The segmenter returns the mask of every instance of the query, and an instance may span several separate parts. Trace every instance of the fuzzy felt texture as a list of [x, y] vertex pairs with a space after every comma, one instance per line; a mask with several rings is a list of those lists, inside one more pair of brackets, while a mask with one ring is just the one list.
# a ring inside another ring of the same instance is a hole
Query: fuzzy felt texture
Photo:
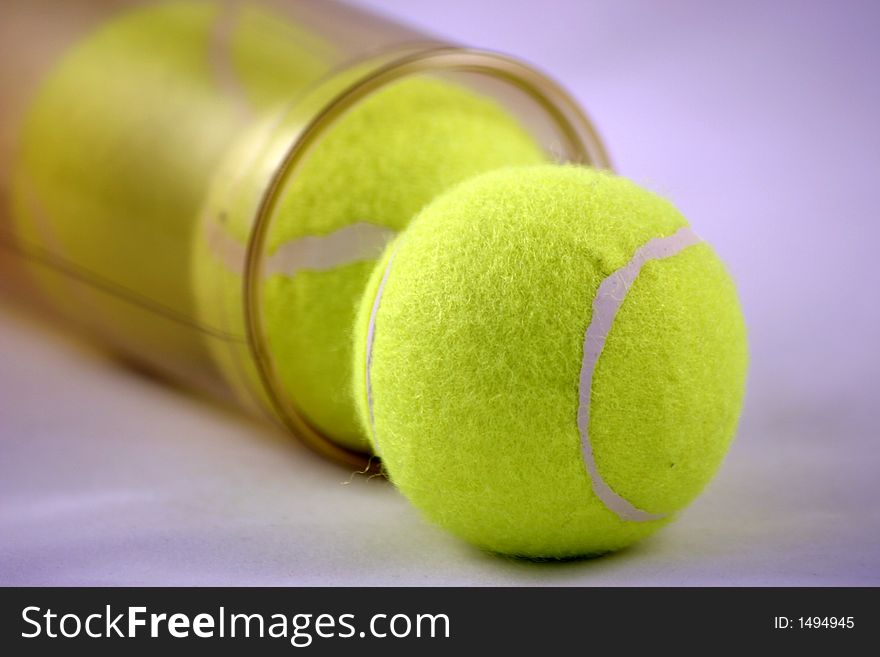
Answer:
[[[455, 187], [429, 205], [389, 249], [373, 273], [359, 312], [355, 342], [355, 393], [364, 422], [393, 482], [428, 518], [478, 546], [501, 553], [539, 558], [561, 558], [601, 553], [623, 547], [653, 532], [696, 496], [716, 471], [733, 436], [742, 400], [747, 361], [745, 330], [734, 286], [709, 246], [700, 242], [671, 257], [646, 263], [624, 300], [598, 361], [591, 394], [590, 434], [598, 470], [614, 491], [647, 512], [668, 514], [662, 521], [626, 522], [606, 508], [594, 493], [584, 463], [576, 420], [584, 336], [591, 319], [593, 299], [602, 280], [628, 262], [637, 249], [653, 238], [670, 236], [687, 223], [671, 204], [621, 178], [584, 168], [546, 165], [493, 171]], [[393, 258], [376, 312], [371, 354], [372, 426], [366, 391], [367, 332], [375, 296], [392, 252]]]
[[[356, 222], [390, 234], [405, 227], [424, 205], [449, 187], [476, 174], [507, 165], [545, 162], [545, 156], [531, 136], [496, 103], [465, 89], [432, 79], [408, 79], [383, 89], [353, 108], [323, 137], [286, 190], [268, 239], [270, 256], [298, 239], [312, 239], [315, 251], [335, 242], [327, 237]], [[301, 412], [321, 431], [343, 445], [365, 451], [369, 449], [351, 394], [351, 335], [358, 305], [374, 262], [381, 254], [381, 248], [356, 256], [329, 269], [307, 267], [296, 272], [271, 274], [265, 284], [264, 298], [269, 345], [282, 382]]]

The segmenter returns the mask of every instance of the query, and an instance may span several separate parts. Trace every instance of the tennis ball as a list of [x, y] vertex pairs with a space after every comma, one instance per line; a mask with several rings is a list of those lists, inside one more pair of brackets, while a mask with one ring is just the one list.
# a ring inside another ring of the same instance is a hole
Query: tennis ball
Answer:
[[[188, 260], [180, 255], [188, 243], [187, 216], [196, 216], [200, 191], [208, 182], [211, 161], [219, 156], [228, 138], [214, 139], [232, 124], [233, 109], [220, 103], [213, 112], [194, 117], [187, 109], [187, 102], [211, 96], [212, 78], [206, 53], [215, 11], [207, 4], [189, 3], [121, 14], [73, 46], [47, 76], [32, 103], [20, 132], [19, 157], [13, 177], [13, 211], [18, 238], [28, 245], [36, 245], [89, 276], [99, 279], [139, 300], [148, 299], [174, 312], [187, 313], [192, 306], [185, 283]], [[123, 341], [127, 340], [185, 359], [200, 351], [199, 335], [181, 332], [160, 315], [145, 313], [138, 303], [119, 303], [99, 289], [81, 286], [39, 270], [35, 271], [47, 294], [71, 315], [81, 315]], [[167, 146], [187, 141], [186, 158]]]
[[351, 394], [351, 337], [359, 301], [373, 267], [393, 233], [404, 228], [425, 204], [452, 185], [474, 175], [506, 165], [544, 162], [544, 155], [531, 136], [497, 104], [466, 89], [442, 82], [415, 78], [390, 86], [354, 109], [321, 142], [286, 192], [269, 239], [270, 254], [282, 261], [288, 253], [296, 261], [297, 244], [312, 251], [309, 258], [273, 267], [264, 287], [270, 347], [277, 362], [282, 364], [281, 380], [305, 415], [322, 431], [344, 445], [365, 451], [368, 447]]
[[585, 168], [548, 165], [498, 170], [456, 186], [427, 206], [387, 251], [373, 273], [359, 311], [355, 341], [355, 392], [361, 417], [392, 481], [428, 518], [482, 548], [506, 554], [537, 558], [563, 558], [607, 552], [626, 546], [668, 522], [702, 490], [720, 464], [734, 432], [742, 401], [747, 360], [745, 331], [735, 289], [721, 262], [671, 204], [619, 177]]
[[[302, 416], [319, 431], [342, 446], [361, 451], [369, 451], [351, 392], [351, 339], [357, 307], [373, 267], [388, 242], [433, 198], [462, 179], [506, 165], [540, 163], [546, 158], [535, 141], [510, 114], [489, 98], [445, 80], [412, 76], [378, 90], [347, 111], [316, 142], [282, 191], [267, 235], [262, 307], [268, 350], [283, 389]], [[217, 194], [206, 212], [205, 247], [197, 249], [192, 271], [203, 314], [240, 315], [241, 268], [233, 263], [242, 261], [254, 214], [253, 207], [262, 185], [244, 185], [242, 195], [228, 192], [235, 184], [220, 176], [215, 186]], [[249, 155], [246, 143], [230, 162], [261, 161], [262, 156]], [[255, 134], [252, 150], [279, 140]], [[230, 266], [225, 264], [237, 244], [239, 254]]]
[[46, 75], [21, 126], [12, 190], [14, 224], [17, 240], [28, 250], [68, 272], [63, 276], [44, 266], [30, 269], [46, 296], [71, 317], [82, 320], [113, 347], [186, 376], [214, 376], [205, 342], [217, 334], [198, 317], [190, 277], [191, 255], [202, 204], [217, 164], [246, 127], [285, 103], [329, 69], [341, 57], [289, 21], [257, 7], [195, 1], [157, 3], [111, 12], [109, 18], [72, 45]]

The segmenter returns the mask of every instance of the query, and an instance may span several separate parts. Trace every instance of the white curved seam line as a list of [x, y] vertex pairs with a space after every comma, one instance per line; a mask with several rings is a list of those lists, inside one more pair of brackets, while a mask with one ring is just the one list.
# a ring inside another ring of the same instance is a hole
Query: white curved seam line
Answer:
[[[267, 259], [263, 273], [265, 277], [280, 274], [292, 277], [304, 270], [325, 271], [349, 264], [377, 259], [387, 245], [396, 235], [395, 231], [386, 227], [360, 222], [344, 227], [325, 236], [309, 236], [284, 243]], [[246, 244], [237, 240], [224, 230], [221, 222], [209, 220], [205, 225], [206, 240], [211, 253], [228, 271], [241, 275], [244, 269], [247, 248]]]
[[291, 276], [302, 270], [325, 271], [348, 264], [377, 259], [391, 240], [396, 235], [395, 231], [384, 226], [363, 222], [355, 222], [323, 236], [308, 236], [284, 243], [267, 259], [263, 275], [268, 276], [279, 274]]
[[668, 258], [701, 241], [699, 237], [688, 227], [683, 227], [670, 236], [652, 239], [639, 248], [627, 264], [604, 279], [598, 289], [592, 305], [592, 319], [585, 333], [583, 345], [583, 357], [579, 385], [579, 403], [577, 417], [583, 459], [593, 491], [606, 507], [621, 519], [636, 522], [645, 522], [663, 518], [667, 514], [654, 514], [639, 509], [615, 492], [602, 478], [596, 463], [589, 434], [590, 408], [592, 385], [595, 370], [616, 316], [628, 293], [644, 265], [650, 261]]
[[241, 8], [238, 2], [234, 2], [220, 8], [220, 13], [211, 32], [208, 53], [209, 62], [216, 82], [222, 92], [232, 102], [234, 109], [240, 120], [246, 121], [253, 118], [253, 111], [246, 97], [231, 60], [232, 40]]
[[395, 249], [390, 256], [375, 296], [371, 310], [366, 339], [365, 370], [365, 384], [370, 427], [373, 438], [374, 448], [377, 456], [381, 456], [379, 443], [375, 428], [374, 409], [371, 380], [373, 356], [373, 350], [376, 328], [377, 315], [384, 289], [388, 279], [397, 249]]
[[208, 217], [204, 224], [205, 241], [212, 256], [221, 263], [226, 270], [239, 275], [243, 274], [246, 257], [247, 246], [237, 240], [225, 230], [222, 221]]

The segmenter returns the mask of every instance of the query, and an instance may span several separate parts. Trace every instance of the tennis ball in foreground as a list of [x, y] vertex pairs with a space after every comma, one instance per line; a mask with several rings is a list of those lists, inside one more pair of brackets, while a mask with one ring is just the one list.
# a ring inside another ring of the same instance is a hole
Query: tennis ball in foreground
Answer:
[[468, 541], [494, 552], [537, 558], [562, 558], [602, 553], [628, 545], [666, 524], [703, 489], [721, 462], [733, 435], [742, 401], [747, 364], [746, 335], [735, 289], [721, 262], [671, 204], [624, 179], [581, 167], [545, 165], [492, 171], [455, 187], [428, 205], [389, 249], [374, 271], [360, 310], [355, 346], [355, 391], [364, 425], [393, 483], [430, 519]]

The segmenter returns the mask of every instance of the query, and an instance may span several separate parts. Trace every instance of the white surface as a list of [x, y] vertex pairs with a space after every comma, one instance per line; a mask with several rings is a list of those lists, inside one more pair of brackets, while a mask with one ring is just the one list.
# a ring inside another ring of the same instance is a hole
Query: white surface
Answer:
[[878, 584], [878, 507], [865, 493], [876, 490], [877, 461], [838, 446], [851, 428], [837, 422], [787, 418], [747, 423], [720, 476], [676, 524], [628, 551], [590, 561], [536, 564], [482, 554], [425, 523], [385, 481], [353, 475], [327, 462], [272, 429], [119, 367], [115, 362], [87, 352], [31, 320], [6, 312], [0, 325], [2, 425], [0, 452], [0, 581], [4, 584], [428, 585], [513, 584], [543, 585]]
[[537, 564], [484, 555], [425, 523], [388, 484], [346, 472], [259, 423], [127, 370], [0, 304], [0, 584], [405, 584], [648, 585], [757, 584], [880, 585], [880, 451], [876, 403], [878, 314], [874, 257], [877, 233], [873, 192], [880, 171], [876, 60], [870, 4], [732, 3], [723, 11], [714, 3], [564, 3], [454, 2], [420, 3], [371, 0], [370, 4], [467, 42], [516, 53], [555, 73], [591, 110], [622, 172], [671, 196], [726, 259], [739, 282], [749, 323], [753, 359], [748, 400], [739, 436], [718, 478], [678, 522], [633, 549], [591, 561]]

